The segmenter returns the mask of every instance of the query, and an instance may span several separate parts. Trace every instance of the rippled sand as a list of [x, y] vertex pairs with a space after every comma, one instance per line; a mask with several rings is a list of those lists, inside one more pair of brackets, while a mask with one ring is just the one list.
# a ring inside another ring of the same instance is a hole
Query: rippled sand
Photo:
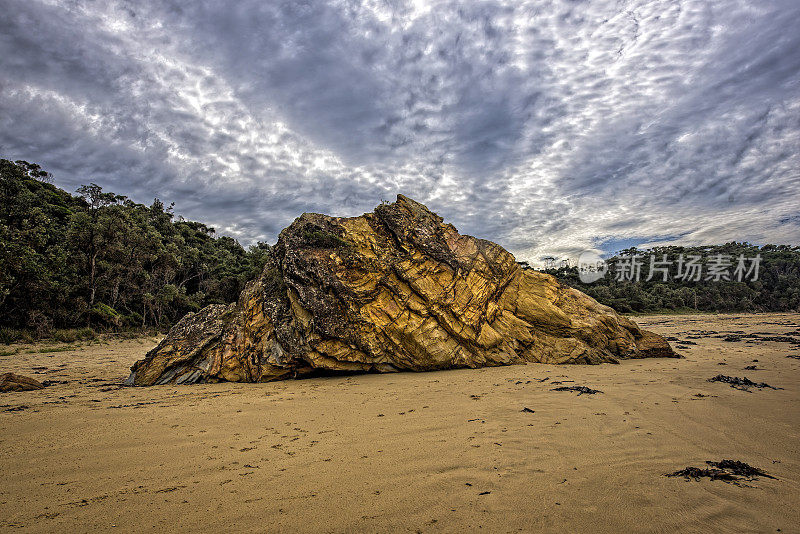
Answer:
[[[157, 531], [385, 532], [389, 531], [586, 532], [798, 532], [800, 518], [800, 360], [786, 357], [800, 354], [799, 346], [780, 341], [725, 341], [719, 336], [738, 331], [800, 336], [798, 314], [638, 317], [635, 321], [662, 334], [698, 343], [678, 350], [686, 359], [642, 360], [596, 366], [557, 366], [536, 364], [486, 369], [320, 378], [263, 384], [232, 384], [119, 388], [129, 366], [156, 342], [152, 339], [121, 341], [60, 352], [38, 353], [47, 346], [21, 347], [18, 354], [0, 356], [0, 372], [12, 371], [42, 380], [63, 381], [40, 391], [0, 394], [0, 530], [16, 532]], [[725, 458], [744, 461], [774, 475], [738, 486], [717, 481], [663, 477], [664, 473]], [[785, 389], [742, 391], [706, 380], [718, 374], [744, 377]], [[554, 381], [602, 390], [593, 396], [552, 390]]]

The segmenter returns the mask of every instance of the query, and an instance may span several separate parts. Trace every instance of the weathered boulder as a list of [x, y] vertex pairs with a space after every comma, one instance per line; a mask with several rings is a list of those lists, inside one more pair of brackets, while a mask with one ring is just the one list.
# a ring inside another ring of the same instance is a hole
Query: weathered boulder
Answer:
[[0, 392], [23, 391], [43, 389], [45, 385], [36, 380], [22, 375], [18, 375], [10, 372], [0, 374]]
[[399, 194], [396, 203], [379, 205], [373, 212], [351, 219], [304, 213], [281, 233], [261, 276], [247, 285], [236, 304], [211, 306], [183, 318], [154, 349], [134, 365], [127, 383], [137, 385], [226, 381], [266, 381], [320, 372], [381, 372], [491, 366], [530, 362], [557, 363], [616, 363], [620, 358], [671, 357], [677, 356], [661, 336], [645, 331], [610, 308], [540, 272], [521, 269], [511, 254], [495, 243], [461, 234], [421, 204]]

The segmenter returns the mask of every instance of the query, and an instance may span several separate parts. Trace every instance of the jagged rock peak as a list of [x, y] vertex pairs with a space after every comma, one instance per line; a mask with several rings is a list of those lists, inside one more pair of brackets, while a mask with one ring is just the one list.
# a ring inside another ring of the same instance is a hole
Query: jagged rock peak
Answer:
[[127, 383], [141, 385], [227, 381], [266, 381], [318, 373], [416, 371], [538, 362], [549, 363], [615, 363], [624, 358], [677, 357], [664, 339], [639, 327], [610, 308], [540, 272], [521, 269], [509, 252], [493, 242], [461, 234], [422, 204], [400, 194], [395, 203], [378, 205], [373, 212], [347, 219], [306, 212], [281, 232], [261, 275], [246, 285], [236, 304], [209, 306], [180, 320], [159, 345], [134, 365]]

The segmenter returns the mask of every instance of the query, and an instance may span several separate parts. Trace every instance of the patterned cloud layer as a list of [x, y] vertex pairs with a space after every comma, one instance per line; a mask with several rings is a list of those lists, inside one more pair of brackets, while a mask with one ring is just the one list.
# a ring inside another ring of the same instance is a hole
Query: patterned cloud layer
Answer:
[[274, 241], [278, 232], [303, 211], [355, 216], [400, 193], [416, 198], [468, 233], [498, 241], [523, 260], [632, 243], [800, 242], [800, 4], [794, 0], [764, 2], [688, 0], [666, 2], [549, 0], [496, 2], [310, 1], [171, 2], [2, 0], [0, 25], [0, 157], [36, 161], [55, 174], [55, 183], [70, 190], [90, 181], [145, 203], [157, 196], [188, 218], [202, 220], [247, 244], [256, 240]]

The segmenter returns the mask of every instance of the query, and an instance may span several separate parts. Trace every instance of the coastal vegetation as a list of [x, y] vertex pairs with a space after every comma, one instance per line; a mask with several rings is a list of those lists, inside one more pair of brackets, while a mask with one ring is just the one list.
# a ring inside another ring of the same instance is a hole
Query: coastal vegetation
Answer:
[[235, 300], [246, 282], [261, 271], [268, 247], [261, 242], [246, 249], [231, 237], [217, 235], [214, 229], [204, 224], [174, 216], [172, 208], [155, 198], [150, 206], [137, 203], [124, 196], [104, 191], [96, 184], [81, 186], [74, 195], [53, 185], [48, 173], [34, 163], [4, 160], [0, 161], [0, 341], [59, 336], [68, 340], [85, 338], [93, 332], [147, 327], [166, 328], [189, 312], [213, 303], [227, 303]]

